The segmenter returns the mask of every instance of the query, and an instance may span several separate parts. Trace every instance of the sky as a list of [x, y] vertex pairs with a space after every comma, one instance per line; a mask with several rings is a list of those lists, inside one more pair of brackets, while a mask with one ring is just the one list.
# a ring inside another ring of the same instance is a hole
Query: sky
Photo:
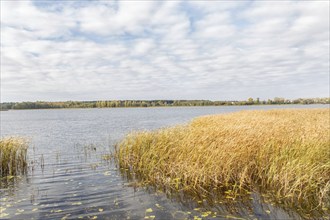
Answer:
[[293, 98], [329, 97], [329, 1], [165, 1], [53, 1], [27, 0], [21, 1], [1, 0], [1, 102], [18, 101], [112, 100], [127, 99], [198, 99], [221, 100], [245, 100], [250, 97], [264, 99], [278, 97]]

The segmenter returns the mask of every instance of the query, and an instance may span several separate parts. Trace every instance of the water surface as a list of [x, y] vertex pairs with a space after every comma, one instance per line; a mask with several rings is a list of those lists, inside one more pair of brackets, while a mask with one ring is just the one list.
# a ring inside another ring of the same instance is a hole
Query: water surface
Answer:
[[1, 218], [20, 219], [43, 219], [48, 218], [55, 219], [75, 219], [79, 218], [90, 219], [172, 219], [217, 218], [242, 217], [250, 219], [257, 218], [274, 218], [284, 219], [300, 217], [294, 211], [285, 210], [265, 201], [257, 195], [252, 195], [252, 200], [249, 207], [243, 204], [217, 204], [212, 207], [204, 201], [197, 203], [167, 197], [164, 193], [157, 191], [151, 191], [144, 188], [134, 188], [120, 174], [114, 163], [102, 159], [102, 156], [112, 152], [114, 144], [130, 132], [138, 130], [151, 130], [176, 124], [189, 122], [192, 118], [203, 115], [228, 113], [242, 110], [286, 108], [328, 108], [330, 105], [273, 105], [271, 106], [235, 106], [213, 107], [177, 107], [135, 108], [77, 109], [25, 110], [7, 111], [1, 112], [1, 136], [21, 136], [29, 138], [30, 142], [28, 153], [30, 161], [30, 168], [27, 175], [14, 178], [5, 178], [0, 181], [1, 211]]

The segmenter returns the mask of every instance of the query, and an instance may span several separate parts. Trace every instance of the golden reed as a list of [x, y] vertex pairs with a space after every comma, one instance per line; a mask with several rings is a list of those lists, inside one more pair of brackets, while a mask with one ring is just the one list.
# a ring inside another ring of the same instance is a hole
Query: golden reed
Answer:
[[1, 164], [0, 173], [0, 177], [17, 175], [23, 173], [25, 173], [27, 168], [27, 143], [24, 139], [20, 138], [13, 137], [9, 138], [6, 138], [0, 139], [0, 166]]
[[116, 157], [120, 167], [139, 177], [140, 182], [187, 192], [207, 192], [211, 189], [216, 189], [220, 192], [234, 191], [238, 193], [253, 191], [258, 187], [258, 191], [270, 192], [276, 201], [297, 207], [306, 211], [315, 209], [322, 210], [329, 210], [330, 196], [330, 109], [293, 109], [291, 110], [277, 110], [243, 111], [229, 114], [213, 115], [196, 118], [188, 124], [147, 132], [139, 132], [130, 134], [116, 146]]

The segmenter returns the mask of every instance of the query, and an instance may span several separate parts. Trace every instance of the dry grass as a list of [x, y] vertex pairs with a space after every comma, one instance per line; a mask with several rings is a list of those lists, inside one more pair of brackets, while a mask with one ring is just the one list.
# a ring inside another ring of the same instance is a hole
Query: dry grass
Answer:
[[308, 110], [279, 110], [257, 111], [244, 111], [230, 114], [206, 116], [195, 119], [190, 124], [148, 132], [142, 132], [131, 134], [118, 144], [116, 151], [116, 157], [121, 168], [128, 169], [142, 181], [146, 183], [187, 192], [210, 192], [210, 189], [226, 193], [233, 191], [240, 193], [257, 189], [263, 191], [270, 192], [277, 201], [297, 207], [306, 211], [329, 209], [330, 197], [330, 114], [329, 109], [312, 109]]
[[0, 177], [17, 175], [23, 173], [25, 173], [27, 168], [27, 143], [24, 139], [20, 138], [3, 138], [5, 139], [0, 139], [0, 166], [1, 164], [0, 173]]

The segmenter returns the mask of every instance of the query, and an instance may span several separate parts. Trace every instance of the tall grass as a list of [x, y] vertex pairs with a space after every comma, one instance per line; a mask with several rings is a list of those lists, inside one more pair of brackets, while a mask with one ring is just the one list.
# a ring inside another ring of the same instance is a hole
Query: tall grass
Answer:
[[218, 193], [240, 193], [257, 189], [272, 194], [276, 201], [297, 207], [305, 211], [320, 210], [328, 210], [330, 205], [330, 109], [313, 109], [311, 110], [279, 110], [257, 111], [243, 111], [229, 114], [205, 116], [195, 119], [188, 124], [149, 132], [141, 132], [130, 134], [121, 142], [117, 145], [116, 156], [120, 167], [128, 170], [139, 178], [142, 182], [181, 191], [206, 193], [214, 190]]
[[0, 173], [0, 177], [17, 175], [23, 173], [25, 173], [27, 168], [27, 143], [24, 139], [20, 138], [2, 138], [4, 139], [0, 139], [0, 166], [1, 164]]

